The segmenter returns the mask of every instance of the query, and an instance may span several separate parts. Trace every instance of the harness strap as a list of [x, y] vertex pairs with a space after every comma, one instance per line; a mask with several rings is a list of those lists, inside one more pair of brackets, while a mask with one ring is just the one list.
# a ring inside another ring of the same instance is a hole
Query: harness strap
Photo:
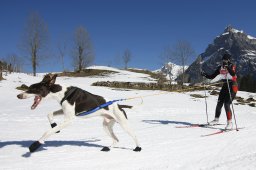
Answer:
[[[113, 104], [114, 103], [120, 101], [124, 101], [131, 100], [135, 99], [140, 98], [142, 99], [142, 103], [143, 101], [144, 100], [141, 98], [146, 97], [158, 95], [165, 94], [169, 93], [169, 91], [165, 91], [163, 92], [162, 92], [155, 94], [133, 97], [128, 98], [120, 99], [109, 101], [103, 104], [99, 105], [99, 106], [87, 111], [83, 111], [75, 114], [77, 116], [83, 116], [88, 115], [97, 111], [103, 108]], [[71, 92], [70, 92], [71, 90], [71, 88], [67, 95], [62, 99], [62, 103], [74, 90]], [[210, 85], [210, 86], [212, 85], [223, 84], [223, 82], [216, 82], [218, 83], [204, 84], [205, 85]], [[172, 92], [181, 92], [185, 90], [177, 90], [175, 91]], [[195, 86], [194, 88], [190, 88], [186, 89], [186, 90], [191, 89], [196, 89]]]
[[83, 116], [88, 115], [101, 109], [110, 105], [111, 105], [116, 102], [126, 100], [124, 99], [120, 99], [118, 100], [113, 100], [100, 105], [100, 106], [97, 107], [92, 109], [85, 112], [76, 113], [76, 116]]
[[63, 102], [74, 92], [79, 88], [71, 87], [68, 91], [67, 93], [63, 98], [60, 103], [62, 105]]

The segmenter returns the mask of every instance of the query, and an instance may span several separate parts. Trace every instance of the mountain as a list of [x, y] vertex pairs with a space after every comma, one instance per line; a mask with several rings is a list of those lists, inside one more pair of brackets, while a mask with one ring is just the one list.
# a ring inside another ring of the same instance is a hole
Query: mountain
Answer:
[[228, 26], [221, 35], [217, 36], [214, 40], [213, 43], [209, 44], [205, 51], [197, 57], [197, 58], [188, 68], [185, 73], [186, 82], [193, 83], [201, 82], [202, 78], [200, 75], [200, 68], [209, 74], [213, 72], [220, 63], [223, 53], [227, 52], [232, 55], [232, 61], [237, 67], [237, 74], [239, 79], [239, 83], [241, 83], [242, 79], [246, 77], [250, 77], [251, 79], [256, 80], [256, 38], [252, 37], [253, 36], [248, 35], [244, 32]]
[[[182, 66], [175, 64], [171, 62], [170, 62], [166, 64], [165, 64], [162, 68], [155, 71], [156, 72], [162, 72], [165, 76], [166, 74], [166, 78], [169, 80], [171, 80], [174, 81], [181, 73], [182, 75]], [[189, 66], [185, 66], [185, 69], [189, 68], [187, 67]]]

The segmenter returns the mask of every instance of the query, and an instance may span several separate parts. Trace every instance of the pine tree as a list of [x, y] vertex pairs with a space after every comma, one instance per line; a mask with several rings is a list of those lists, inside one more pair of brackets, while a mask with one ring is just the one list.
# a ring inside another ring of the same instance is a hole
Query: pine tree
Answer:
[[240, 85], [239, 87], [241, 88], [238, 88], [242, 91], [252, 92], [256, 92], [256, 81], [253, 75], [247, 74], [249, 75], [243, 76], [240, 80]]

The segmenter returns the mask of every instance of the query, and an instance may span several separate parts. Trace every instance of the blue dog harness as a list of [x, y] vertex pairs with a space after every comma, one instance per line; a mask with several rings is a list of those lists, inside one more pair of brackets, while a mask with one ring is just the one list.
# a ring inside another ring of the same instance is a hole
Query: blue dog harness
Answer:
[[124, 99], [117, 99], [119, 100], [115, 100], [109, 101], [97, 107], [90, 110], [84, 112], [76, 113], [76, 116], [83, 116], [88, 115], [97, 111], [101, 109], [110, 105], [111, 105], [116, 102], [126, 100]]

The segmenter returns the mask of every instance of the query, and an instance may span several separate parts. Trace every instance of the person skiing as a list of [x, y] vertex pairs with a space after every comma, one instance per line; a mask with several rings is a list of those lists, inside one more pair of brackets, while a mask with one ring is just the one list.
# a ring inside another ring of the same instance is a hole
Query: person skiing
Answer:
[[212, 74], [211, 75], [207, 74], [203, 71], [201, 71], [201, 75], [209, 79], [213, 79], [220, 74], [223, 82], [223, 84], [219, 94], [218, 100], [215, 113], [215, 117], [213, 121], [209, 122], [209, 125], [214, 125], [218, 124], [221, 111], [223, 104], [226, 112], [227, 122], [226, 128], [224, 129], [229, 130], [233, 129], [232, 118], [232, 113], [230, 107], [230, 105], [235, 97], [238, 90], [237, 80], [236, 71], [236, 67], [235, 65], [231, 63], [231, 55], [227, 53], [225, 53], [222, 57], [222, 63], [221, 65], [217, 67], [216, 71]]

